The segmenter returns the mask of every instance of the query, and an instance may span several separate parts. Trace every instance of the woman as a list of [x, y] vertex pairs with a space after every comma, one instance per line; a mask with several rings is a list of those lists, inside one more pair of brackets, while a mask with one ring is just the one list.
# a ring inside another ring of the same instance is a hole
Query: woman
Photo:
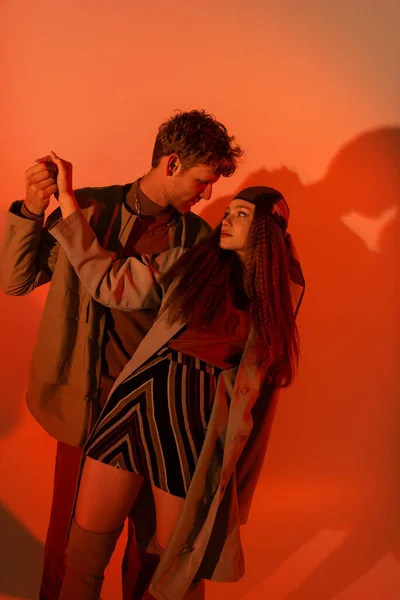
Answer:
[[244, 573], [239, 526], [245, 522], [264, 456], [270, 423], [279, 388], [292, 382], [298, 357], [298, 342], [295, 318], [303, 295], [304, 281], [287, 228], [289, 209], [280, 192], [260, 186], [243, 190], [230, 202], [222, 222], [210, 236], [185, 253], [178, 247], [156, 256], [116, 260], [113, 253], [102, 249], [77, 205], [72, 189], [72, 166], [51, 153], [58, 170], [59, 200], [64, 219], [50, 231], [62, 245], [79, 277], [96, 300], [108, 306], [125, 310], [160, 307], [159, 318], [115, 383], [105, 407], [86, 444], [86, 458], [81, 477], [67, 553], [67, 570], [60, 599], [98, 598], [107, 565], [126, 518], [134, 504], [137, 515], [138, 544], [146, 550], [152, 549], [162, 557], [148, 590], [155, 599], [204, 598], [203, 578], [234, 582]]

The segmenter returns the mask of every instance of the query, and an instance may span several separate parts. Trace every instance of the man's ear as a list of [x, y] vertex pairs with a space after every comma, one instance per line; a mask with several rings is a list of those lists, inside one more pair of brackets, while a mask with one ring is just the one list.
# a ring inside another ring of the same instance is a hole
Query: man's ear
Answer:
[[171, 176], [176, 175], [179, 171], [181, 167], [181, 162], [178, 155], [174, 153], [167, 157], [167, 176]]

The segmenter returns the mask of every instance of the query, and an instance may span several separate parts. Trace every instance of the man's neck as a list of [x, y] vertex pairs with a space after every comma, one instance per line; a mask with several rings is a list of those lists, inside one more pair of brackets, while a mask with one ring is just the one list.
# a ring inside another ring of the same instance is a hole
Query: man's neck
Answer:
[[[173, 208], [167, 204], [164, 205], [157, 202], [158, 194], [151, 192], [152, 187], [147, 184], [147, 175], [146, 175], [138, 181], [134, 182], [128, 191], [126, 197], [126, 202], [128, 206], [133, 212], [137, 212], [136, 200], [136, 196], [138, 196], [139, 203], [142, 216], [154, 216], [169, 213]], [[143, 182], [145, 183], [143, 187]]]
[[152, 169], [140, 179], [140, 188], [144, 195], [148, 198], [155, 204], [159, 206], [161, 210], [167, 210], [170, 206], [167, 199], [166, 199], [163, 187], [159, 180], [158, 174]]

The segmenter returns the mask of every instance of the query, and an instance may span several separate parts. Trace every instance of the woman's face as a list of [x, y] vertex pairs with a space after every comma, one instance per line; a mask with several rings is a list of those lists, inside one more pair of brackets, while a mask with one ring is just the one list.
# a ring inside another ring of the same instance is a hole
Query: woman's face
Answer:
[[248, 236], [254, 216], [255, 209], [255, 205], [239, 198], [231, 201], [227, 208], [223, 219], [220, 240], [220, 246], [222, 249], [234, 251], [243, 257], [248, 246]]

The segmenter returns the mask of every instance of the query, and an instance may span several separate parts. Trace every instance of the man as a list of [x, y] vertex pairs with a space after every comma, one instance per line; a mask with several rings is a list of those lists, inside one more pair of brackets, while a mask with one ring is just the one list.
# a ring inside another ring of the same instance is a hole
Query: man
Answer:
[[[50, 282], [49, 291], [32, 360], [27, 395], [27, 404], [33, 415], [50, 434], [58, 440], [53, 501], [45, 549], [44, 566], [40, 598], [44, 600], [58, 599], [64, 572], [64, 549], [73, 505], [81, 454], [80, 449], [106, 400], [113, 383], [151, 326], [156, 315], [150, 310], [126, 312], [106, 309], [90, 298], [80, 282], [62, 250], [47, 230], [61, 216], [58, 208], [44, 221], [44, 215], [52, 195], [57, 193], [55, 164], [45, 156], [25, 172], [26, 196], [24, 201], [14, 202], [10, 209], [0, 257], [0, 286], [9, 295], [25, 295], [40, 285]], [[155, 254], [175, 246], [190, 247], [209, 232], [208, 224], [189, 210], [201, 199], [208, 200], [219, 177], [233, 175], [242, 152], [223, 125], [205, 111], [178, 112], [160, 126], [154, 146], [151, 168], [147, 174], [131, 184], [76, 190], [76, 197], [102, 244], [120, 257], [142, 254]], [[132, 563], [133, 526], [130, 521], [128, 543], [123, 566], [124, 598], [130, 600], [134, 597], [134, 580], [128, 568]]]

